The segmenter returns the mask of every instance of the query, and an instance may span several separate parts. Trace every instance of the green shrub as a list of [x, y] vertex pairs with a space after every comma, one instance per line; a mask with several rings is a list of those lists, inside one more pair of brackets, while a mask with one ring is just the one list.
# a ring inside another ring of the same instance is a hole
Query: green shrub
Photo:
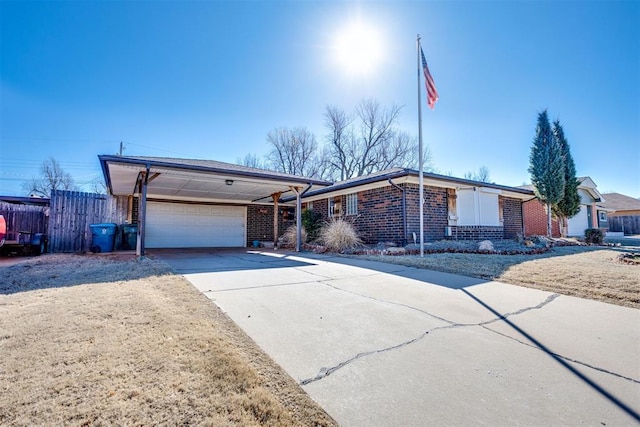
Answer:
[[351, 223], [340, 218], [334, 218], [324, 224], [320, 230], [319, 237], [320, 242], [330, 251], [338, 252], [359, 246], [362, 244], [362, 240], [358, 236], [355, 227]]
[[302, 223], [307, 233], [308, 239], [310, 241], [317, 240], [319, 233], [322, 223], [322, 214], [309, 209], [302, 210]]
[[585, 230], [585, 242], [589, 244], [595, 244], [599, 245], [603, 244], [605, 234], [603, 230], [596, 228], [590, 228]]

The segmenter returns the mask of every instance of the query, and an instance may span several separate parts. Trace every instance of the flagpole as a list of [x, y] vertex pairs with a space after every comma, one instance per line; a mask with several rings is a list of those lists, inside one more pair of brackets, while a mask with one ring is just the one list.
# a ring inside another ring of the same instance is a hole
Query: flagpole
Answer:
[[424, 219], [423, 215], [424, 203], [424, 192], [423, 183], [424, 179], [423, 172], [423, 152], [422, 129], [421, 97], [421, 63], [420, 36], [418, 33], [417, 38], [417, 78], [418, 100], [418, 124], [419, 146], [419, 221], [420, 243], [420, 257], [424, 257]]

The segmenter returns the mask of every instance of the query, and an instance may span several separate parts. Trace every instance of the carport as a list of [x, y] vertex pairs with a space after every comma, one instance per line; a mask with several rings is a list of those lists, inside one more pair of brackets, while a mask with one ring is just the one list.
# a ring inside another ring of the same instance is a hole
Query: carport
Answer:
[[182, 236], [181, 247], [194, 247], [217, 246], [236, 247], [245, 246], [246, 239], [247, 207], [253, 205], [273, 206], [273, 242], [277, 245], [278, 233], [278, 213], [281, 197], [295, 195], [296, 222], [298, 234], [296, 250], [300, 251], [301, 219], [301, 196], [307, 191], [330, 185], [330, 182], [210, 160], [108, 155], [100, 155], [99, 158], [109, 193], [115, 196], [133, 196], [138, 198], [138, 235], [136, 252], [139, 256], [144, 255], [147, 240], [155, 247], [171, 247], [172, 240], [178, 235]]

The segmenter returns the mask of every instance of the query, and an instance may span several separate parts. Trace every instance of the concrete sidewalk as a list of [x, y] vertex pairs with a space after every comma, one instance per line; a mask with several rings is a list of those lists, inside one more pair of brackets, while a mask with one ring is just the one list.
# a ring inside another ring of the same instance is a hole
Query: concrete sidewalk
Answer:
[[633, 309], [495, 282], [389, 264], [325, 255], [251, 251], [153, 251], [154, 255], [168, 263], [216, 303], [342, 425], [575, 425], [626, 425], [640, 423], [640, 311]]

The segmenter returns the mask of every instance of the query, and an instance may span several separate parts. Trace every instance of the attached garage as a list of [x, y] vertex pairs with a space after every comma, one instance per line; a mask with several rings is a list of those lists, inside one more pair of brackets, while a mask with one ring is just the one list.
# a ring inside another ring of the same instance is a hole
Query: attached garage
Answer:
[[[299, 236], [301, 228], [301, 196], [307, 191], [328, 186], [330, 182], [210, 160], [100, 155], [99, 159], [110, 195], [127, 196], [130, 201], [137, 200], [135, 208], [131, 202], [131, 219], [135, 209], [138, 228], [136, 253], [143, 256], [146, 248], [191, 248], [246, 247], [256, 240], [272, 240], [275, 244], [281, 234], [286, 210], [281, 203], [288, 208], [293, 204], [291, 199], [286, 203], [281, 201], [282, 196], [295, 196], [296, 220]], [[297, 250], [302, 243], [298, 238]]]
[[146, 247], [151, 248], [244, 247], [246, 240], [246, 207], [236, 206], [153, 202], [149, 201], [147, 205], [147, 216]]

